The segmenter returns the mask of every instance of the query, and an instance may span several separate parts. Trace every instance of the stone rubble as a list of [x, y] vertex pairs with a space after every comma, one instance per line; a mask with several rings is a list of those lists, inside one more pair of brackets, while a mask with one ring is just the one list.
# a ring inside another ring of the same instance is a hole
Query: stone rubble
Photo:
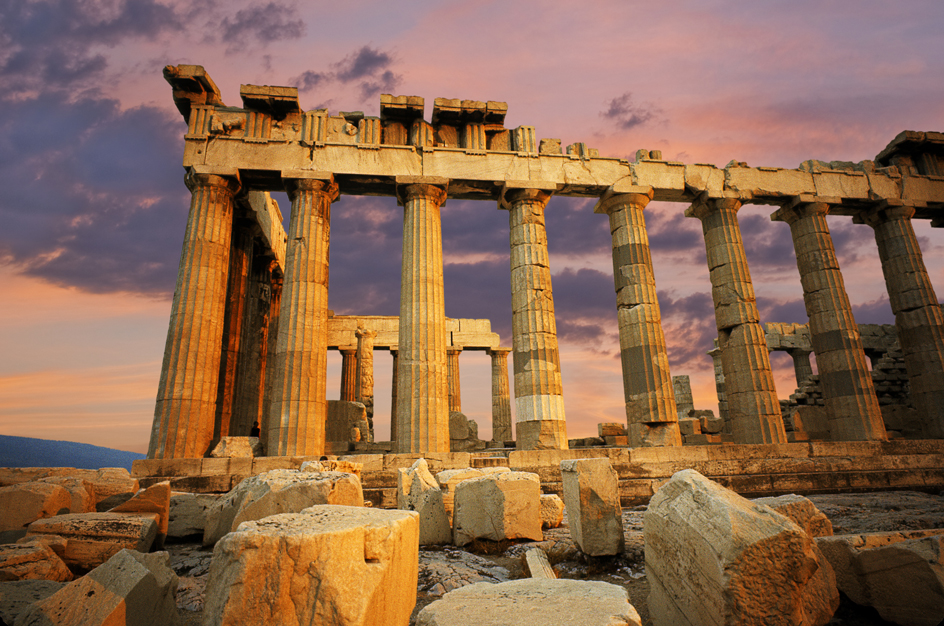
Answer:
[[73, 575], [66, 564], [50, 546], [40, 541], [32, 540], [21, 543], [9, 544], [0, 544], [0, 581], [35, 580], [47, 580], [59, 582], [67, 582], [73, 580]]
[[559, 527], [563, 522], [565, 506], [563, 501], [557, 494], [541, 494], [540, 504], [541, 510], [542, 529], [555, 528]]
[[169, 522], [167, 531], [168, 537], [179, 539], [195, 535], [203, 535], [205, 529], [207, 512], [222, 496], [215, 494], [201, 494], [185, 492], [172, 492], [170, 497], [169, 510]]
[[461, 481], [455, 488], [453, 527], [453, 540], [455, 545], [463, 546], [476, 539], [487, 539], [495, 541], [506, 539], [542, 540], [540, 501], [540, 480], [536, 474], [510, 471], [490, 474]]
[[0, 487], [0, 541], [13, 541], [25, 535], [29, 525], [39, 519], [46, 518], [69, 512], [72, 502], [69, 492], [60, 485], [36, 482], [27, 482], [10, 486]]
[[578, 547], [586, 554], [592, 556], [614, 555], [622, 552], [624, 547], [618, 477], [607, 458], [575, 459], [561, 461], [560, 466], [563, 482], [564, 501], [567, 510], [571, 534]]
[[402, 468], [398, 469], [397, 508], [401, 510], [416, 511], [419, 516], [419, 545], [444, 544], [452, 542], [452, 528], [444, 506], [442, 489], [429, 471], [427, 461], [421, 457], [408, 469]]
[[150, 550], [158, 534], [159, 515], [155, 513], [130, 514], [105, 512], [101, 513], [69, 514], [38, 520], [30, 524], [26, 538], [33, 538], [38, 541], [66, 539], [65, 548], [60, 557], [72, 570], [90, 570], [103, 564], [124, 548], [144, 553]]
[[170, 481], [164, 481], [152, 485], [140, 491], [127, 501], [109, 510], [110, 513], [143, 514], [149, 516], [153, 514], [158, 514], [158, 524], [157, 535], [152, 546], [158, 550], [162, 547], [168, 534], [170, 505]]

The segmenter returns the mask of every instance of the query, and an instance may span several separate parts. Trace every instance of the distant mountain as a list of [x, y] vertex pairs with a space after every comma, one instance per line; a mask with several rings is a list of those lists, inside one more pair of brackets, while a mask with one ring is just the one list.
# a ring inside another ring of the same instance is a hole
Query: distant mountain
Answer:
[[87, 444], [65, 441], [59, 441], [0, 435], [0, 467], [71, 467], [81, 469], [99, 469], [105, 467], [119, 467], [131, 470], [132, 461], [145, 458], [145, 454], [135, 453]]

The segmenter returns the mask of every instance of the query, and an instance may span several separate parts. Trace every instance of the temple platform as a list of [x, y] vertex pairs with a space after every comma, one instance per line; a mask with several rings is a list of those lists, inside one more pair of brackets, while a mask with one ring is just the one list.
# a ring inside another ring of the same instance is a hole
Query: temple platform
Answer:
[[[652, 448], [599, 447], [564, 450], [535, 450], [493, 449], [481, 452], [410, 454], [360, 454], [329, 457], [364, 464], [361, 476], [365, 498], [380, 508], [396, 508], [397, 469], [409, 467], [417, 458], [427, 458], [431, 472], [470, 467], [506, 466], [513, 470], [539, 474], [543, 493], [562, 494], [561, 459], [607, 457], [619, 475], [621, 499], [623, 506], [643, 505], [678, 470], [693, 469], [748, 498], [794, 493], [803, 494], [900, 490], [944, 492], [944, 440], [897, 440], [885, 442], [809, 442], [774, 445], [743, 445], [731, 444]], [[234, 458], [148, 459], [134, 462], [132, 472], [142, 487], [168, 479], [173, 490], [206, 493], [228, 491], [246, 477], [274, 469], [298, 469], [303, 463], [319, 457], [260, 457]]]

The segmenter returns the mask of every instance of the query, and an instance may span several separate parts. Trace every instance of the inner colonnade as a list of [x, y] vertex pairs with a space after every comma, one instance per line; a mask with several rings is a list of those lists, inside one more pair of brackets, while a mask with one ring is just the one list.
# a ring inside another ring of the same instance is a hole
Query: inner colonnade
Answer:
[[[637, 151], [634, 161], [602, 157], [579, 142], [562, 149], [559, 139], [536, 139], [533, 127], [504, 128], [505, 103], [436, 99], [430, 123], [424, 120], [423, 98], [381, 95], [380, 117], [301, 110], [295, 88], [242, 85], [243, 108], [225, 106], [215, 85], [201, 66], [180, 65], [164, 68], [178, 107], [188, 123], [183, 163], [193, 195], [169, 329], [148, 458], [202, 457], [216, 438], [234, 432], [225, 412], [255, 411], [269, 455], [294, 456], [322, 454], [326, 411], [325, 373], [331, 323], [328, 308], [328, 252], [331, 203], [341, 194], [395, 196], [404, 212], [403, 259], [396, 350], [395, 450], [399, 452], [449, 452], [450, 366], [460, 347], [444, 316], [441, 208], [449, 198], [486, 200], [509, 212], [516, 448], [566, 449], [567, 437], [544, 214], [551, 195], [599, 198], [594, 210], [610, 222], [629, 446], [680, 446], [681, 442], [643, 212], [652, 200], [686, 203], [686, 214], [703, 225], [725, 388], [726, 428], [736, 443], [784, 443], [786, 438], [737, 217], [742, 204], [775, 206], [771, 219], [788, 223], [792, 236], [833, 440], [884, 440], [886, 435], [866, 359], [824, 216], [843, 215], [874, 230], [915, 404], [927, 438], [944, 438], [944, 343], [941, 313], [910, 221], [925, 218], [940, 226], [944, 194], [944, 134], [903, 132], [873, 161], [847, 163], [808, 161], [796, 169], [753, 168], [734, 161], [725, 168], [665, 161], [658, 152]], [[281, 214], [266, 192], [285, 189], [292, 202], [288, 235], [280, 234]], [[486, 345], [493, 355], [493, 401], [499, 405], [504, 350]], [[346, 368], [357, 362], [338, 344]]]

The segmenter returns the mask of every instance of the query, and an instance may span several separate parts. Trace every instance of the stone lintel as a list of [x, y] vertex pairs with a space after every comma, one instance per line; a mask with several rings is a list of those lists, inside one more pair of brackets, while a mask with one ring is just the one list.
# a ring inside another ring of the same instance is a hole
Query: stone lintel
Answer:
[[325, 171], [305, 170], [281, 170], [280, 175], [283, 181], [302, 179], [321, 180], [329, 182], [334, 182], [334, 177], [333, 173]]
[[298, 89], [294, 87], [264, 86], [245, 84], [240, 86], [240, 95], [244, 108], [266, 113], [277, 119], [283, 119], [289, 114], [301, 112], [298, 97]]
[[210, 165], [194, 164], [189, 167], [189, 173], [196, 175], [214, 175], [233, 178], [239, 181], [240, 179], [240, 173], [238, 167], [223, 167]]

